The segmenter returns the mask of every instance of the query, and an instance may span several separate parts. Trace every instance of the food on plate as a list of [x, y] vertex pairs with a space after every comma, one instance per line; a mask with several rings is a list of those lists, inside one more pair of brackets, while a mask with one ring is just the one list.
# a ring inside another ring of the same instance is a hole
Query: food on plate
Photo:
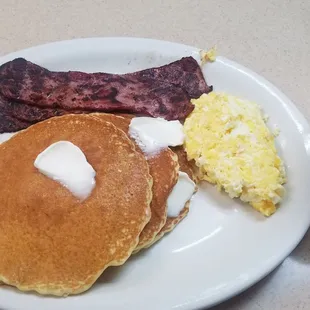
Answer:
[[8, 140], [16, 134], [17, 133], [4, 133], [0, 134], [0, 144]]
[[178, 157], [179, 164], [182, 165], [178, 175], [178, 180], [176, 184], [173, 188], [167, 200], [167, 219], [165, 225], [156, 236], [151, 245], [161, 238], [166, 233], [172, 230], [187, 214], [189, 210], [189, 202], [196, 191], [196, 184], [188, 174], [182, 171], [182, 166], [191, 174], [192, 162], [189, 163], [186, 158], [186, 154], [182, 146], [184, 142], [184, 138], [183, 127], [179, 121], [169, 121], [158, 118], [138, 117], [132, 119], [129, 128], [129, 134], [132, 139], [134, 139], [147, 158], [151, 158], [155, 156], [163, 149], [174, 146]]
[[[140, 234], [150, 218], [150, 202], [152, 198], [152, 180], [146, 160], [142, 154], [136, 151], [134, 145], [126, 135], [109, 122], [101, 121], [85, 115], [69, 115], [41, 122], [18, 134], [0, 146], [1, 187], [0, 192], [0, 250], [0, 280], [24, 291], [34, 290], [41, 294], [64, 295], [80, 293], [90, 288], [103, 271], [109, 266], [121, 265], [126, 261], [138, 243]], [[34, 167], [34, 162], [38, 154], [56, 141], [70, 141], [80, 148], [96, 172], [96, 185], [91, 195], [85, 200], [81, 201], [69, 192], [64, 186], [44, 175]], [[22, 149], [24, 156], [19, 156]]]
[[[188, 213], [191, 198], [197, 190], [192, 171], [193, 166], [193, 162], [188, 162], [187, 157], [182, 145], [183, 145], [184, 139], [183, 126], [177, 121], [167, 121], [159, 118], [155, 119], [144, 117], [140, 117], [136, 118], [132, 118], [129, 128], [129, 134], [131, 138], [135, 140], [137, 144], [144, 153], [147, 158], [154, 158], [163, 149], [173, 146], [172, 149], [177, 156], [180, 167], [178, 174], [178, 179], [169, 196], [167, 202], [167, 218], [165, 224], [153, 240], [147, 247], [153, 244], [161, 238], [168, 232], [175, 228]], [[183, 168], [186, 172], [182, 171]]]
[[[184, 205], [181, 210], [177, 216], [168, 216], [165, 225], [157, 235], [153, 241], [151, 245], [158, 241], [159, 240], [166, 234], [171, 231], [188, 215], [191, 199], [189, 199]], [[196, 182], [195, 171], [195, 165], [193, 161], [188, 161], [186, 152], [184, 150], [183, 146], [173, 147], [172, 149], [178, 157], [179, 167], [180, 165], [180, 171], [181, 171], [187, 175], [192, 181]], [[194, 190], [194, 193], [197, 189], [197, 186]]]
[[178, 156], [178, 161], [180, 166], [180, 170], [184, 172], [189, 176], [191, 180], [195, 181], [196, 183], [199, 181], [196, 176], [197, 174], [197, 167], [194, 160], [188, 160], [188, 157], [184, 147], [184, 145], [180, 146], [173, 147], [171, 148], [174, 153]]
[[2, 108], [1, 99], [1, 95], [0, 98], [0, 133], [6, 133], [15, 132], [28, 127], [31, 126], [31, 123], [26, 121], [21, 120], [16, 118], [9, 113], [6, 113]]
[[67, 72], [53, 72], [28, 61], [22, 58], [18, 58], [4, 64], [0, 68], [0, 110], [3, 120], [0, 128], [1, 132], [11, 132], [26, 128], [31, 124], [52, 117], [70, 113], [109, 112], [127, 112], [133, 114], [164, 118], [168, 120], [177, 119], [184, 119], [194, 109], [189, 99], [197, 97], [212, 90], [206, 83], [198, 63], [191, 57], [186, 57], [170, 64], [133, 73], [123, 74], [95, 73], [86, 73], [73, 71]]
[[277, 154], [274, 141], [274, 137], [266, 125], [260, 108], [257, 104], [223, 93], [212, 92], [192, 101], [195, 106], [194, 110], [184, 123], [185, 141], [185, 148], [189, 159], [195, 161], [199, 169], [200, 178], [208, 181], [217, 185], [219, 189], [224, 189], [232, 198], [239, 197], [243, 201], [248, 203], [267, 217], [276, 212], [276, 206], [281, 200], [284, 193], [285, 173], [283, 162]]
[[[213, 88], [212, 86], [208, 86], [206, 82], [200, 67], [196, 60], [192, 56], [188, 57], [184, 57], [169, 64], [155, 68], [151, 68], [132, 73], [125, 74], [123, 76], [131, 78], [135, 78], [140, 81], [145, 82], [150, 82], [159, 81], [173, 84], [173, 85], [182, 89], [187, 93], [190, 98], [197, 98], [203, 93], [209, 93]], [[180, 119], [174, 117], [172, 119]]]
[[144, 229], [141, 233], [139, 238], [139, 242], [134, 252], [136, 252], [149, 246], [165, 224], [167, 219], [167, 200], [177, 182], [179, 167], [177, 156], [169, 149], [162, 151], [157, 155], [148, 159], [148, 163], [150, 168], [150, 173], [153, 178], [153, 198], [151, 204], [151, 219]]
[[[127, 260], [128, 256], [152, 245], [166, 233], [171, 230], [188, 214], [190, 201], [196, 190], [196, 184], [192, 180], [192, 162], [188, 162], [183, 147], [162, 147], [161, 135], [153, 137], [154, 131], [148, 133], [153, 142], [158, 144], [160, 149], [151, 154], [144, 154], [145, 148], [140, 148], [129, 134], [129, 127], [135, 117], [126, 115], [122, 116], [111, 114], [93, 113], [86, 115], [67, 115], [43, 121], [15, 134], [4, 135], [8, 140], [0, 145], [0, 168], [2, 168], [2, 182], [6, 184], [0, 190], [0, 211], [2, 215], [0, 229], [0, 246], [5, 254], [0, 259], [0, 281], [24, 291], [36, 291], [41, 294], [55, 295], [60, 296], [80, 293], [89, 289], [107, 267], [121, 265]], [[19, 161], [17, 149], [23, 149], [23, 157]], [[11, 198], [14, 192], [19, 192], [20, 196]], [[75, 256], [79, 258], [71, 263]], [[16, 252], [16, 247], [21, 250]]]
[[[152, 196], [152, 200], [150, 205], [151, 211], [151, 218], [147, 225], [144, 228], [139, 237], [139, 242], [135, 250], [135, 252], [147, 247], [150, 245], [157, 234], [162, 228], [166, 222], [167, 216], [167, 200], [171, 192], [177, 181], [179, 166], [178, 159], [174, 152], [172, 152], [169, 148], [165, 148], [154, 156], [147, 159], [151, 175], [153, 179]], [[132, 118], [131, 116], [125, 118], [120, 116], [116, 116], [112, 114], [101, 114], [90, 114], [102, 120], [110, 122], [123, 131], [128, 135], [129, 126]], [[139, 146], [135, 146], [138, 152], [140, 150]]]
[[[196, 189], [196, 185], [191, 181], [194, 187], [191, 192], [192, 187], [186, 184], [183, 188], [176, 188], [179, 174], [189, 174], [190, 178], [193, 179], [193, 169], [194, 163], [187, 161], [185, 152], [182, 146], [172, 148], [172, 150], [166, 147], [162, 148], [162, 137], [169, 144], [169, 140], [148, 127], [143, 140], [139, 141], [141, 143], [136, 145], [137, 149], [140, 149], [141, 153], [147, 150], [141, 141], [147, 144], [149, 138], [158, 149], [155, 153], [149, 154], [145, 153], [150, 169], [150, 173], [153, 178], [153, 198], [151, 204], [151, 219], [140, 235], [139, 243], [133, 253], [138, 253], [141, 249], [149, 247], [162, 237], [166, 232], [170, 231], [188, 214], [189, 208], [189, 202]], [[111, 114], [105, 114], [95, 113], [97, 114], [90, 114], [111, 122], [120, 129], [130, 136], [129, 131], [131, 123], [135, 123], [136, 118], [131, 115], [116, 116]], [[149, 119], [144, 117], [138, 119], [143, 119], [143, 124], [151, 124], [157, 119]], [[186, 199], [181, 195], [185, 188]], [[178, 199], [171, 196], [174, 190]], [[183, 143], [183, 139], [178, 141], [179, 145]], [[170, 137], [171, 141], [174, 141], [174, 137]], [[180, 136], [176, 131], [175, 136]], [[179, 172], [179, 165], [182, 169]], [[162, 120], [158, 120], [160, 125]], [[183, 130], [177, 126], [178, 130]], [[171, 216], [171, 212], [176, 213]], [[158, 122], [154, 123], [158, 126]]]
[[132, 139], [134, 139], [137, 144], [147, 157], [151, 157], [155, 155], [163, 149], [174, 146], [183, 145], [184, 139], [183, 126], [180, 121], [168, 121], [161, 118], [139, 117], [134, 117], [131, 121], [129, 128], [129, 134]]
[[50, 145], [42, 152], [38, 155], [34, 162], [34, 166], [43, 174], [55, 181], [58, 182], [68, 189], [72, 194], [81, 200], [87, 199], [91, 194], [96, 184], [96, 172], [85, 156], [85, 155], [80, 148], [71, 142], [67, 141], [59, 141]]
[[[224, 93], [216, 93], [206, 84], [199, 64], [191, 57], [185, 57], [167, 65], [126, 74], [67, 72], [53, 72], [21, 58], [3, 64], [0, 68], [0, 170], [0, 254], [0, 281], [24, 291], [35, 291], [41, 294], [61, 296], [82, 293], [90, 288], [107, 267], [122, 265], [131, 255], [151, 246], [176, 227], [187, 215], [199, 181], [206, 180], [225, 190], [232, 198], [238, 197], [268, 217], [274, 212], [284, 193], [285, 172], [283, 163], [277, 154], [273, 136], [267, 127], [258, 105]], [[202, 63], [215, 60], [215, 49], [201, 53]]]
[[200, 51], [200, 56], [202, 66], [203, 65], [209, 62], [214, 62], [216, 59], [216, 47], [214, 47], [207, 51], [203, 50]]

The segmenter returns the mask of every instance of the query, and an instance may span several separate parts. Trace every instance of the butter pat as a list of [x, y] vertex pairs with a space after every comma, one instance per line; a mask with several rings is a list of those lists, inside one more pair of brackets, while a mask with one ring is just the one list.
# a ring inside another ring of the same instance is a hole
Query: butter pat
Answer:
[[68, 189], [73, 195], [82, 200], [86, 199], [91, 193], [96, 184], [95, 179], [96, 173], [92, 166], [87, 161], [86, 157], [79, 147], [68, 141], [60, 141], [51, 145], [38, 155], [34, 163], [34, 165], [40, 172], [53, 180], [58, 182]]
[[7, 141], [17, 133], [17, 132], [13, 133], [4, 133], [0, 134], [0, 144]]
[[180, 213], [181, 211], [184, 207], [187, 201], [191, 199], [192, 195], [195, 193], [196, 187], [195, 183], [190, 179], [187, 173], [180, 171], [179, 170], [179, 175], [178, 180], [172, 191], [169, 196], [167, 202], [167, 213], [168, 217], [177, 217]]
[[137, 117], [132, 119], [129, 128], [129, 134], [136, 142], [144, 153], [149, 154], [153, 154], [158, 152], [162, 149], [166, 148], [169, 146], [176, 146], [184, 144], [184, 137], [183, 128], [182, 124], [178, 121], [168, 121], [162, 118], [142, 117]]

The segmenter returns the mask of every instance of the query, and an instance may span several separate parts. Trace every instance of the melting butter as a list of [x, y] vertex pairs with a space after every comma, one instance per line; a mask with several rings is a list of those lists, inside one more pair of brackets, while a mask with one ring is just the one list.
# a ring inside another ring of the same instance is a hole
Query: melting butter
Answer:
[[73, 195], [82, 200], [86, 199], [91, 193], [96, 183], [95, 179], [96, 173], [92, 166], [87, 161], [86, 157], [79, 147], [68, 141], [60, 141], [51, 145], [38, 155], [34, 163], [34, 165], [41, 173], [58, 182], [68, 189]]
[[196, 187], [195, 183], [190, 179], [187, 173], [180, 171], [179, 170], [179, 175], [178, 180], [172, 191], [169, 196], [167, 202], [167, 213], [168, 217], [177, 217], [180, 213], [184, 207], [186, 203], [192, 196], [195, 193]]
[[4, 133], [0, 134], [0, 144], [7, 141], [17, 133], [18, 132], [13, 132], [15, 133]]
[[142, 117], [137, 117], [132, 119], [129, 128], [129, 134], [136, 142], [144, 153], [149, 154], [153, 154], [158, 152], [162, 149], [166, 148], [169, 146], [176, 146], [184, 144], [184, 137], [183, 128], [182, 124], [178, 121], [168, 121], [162, 118]]

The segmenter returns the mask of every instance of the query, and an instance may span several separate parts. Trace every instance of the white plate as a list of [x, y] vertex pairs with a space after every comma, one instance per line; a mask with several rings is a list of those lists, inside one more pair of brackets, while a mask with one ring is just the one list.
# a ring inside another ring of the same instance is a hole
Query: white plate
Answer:
[[[310, 179], [310, 132], [308, 124], [289, 99], [263, 78], [243, 67], [222, 57], [218, 57], [216, 62], [205, 66], [203, 70], [208, 83], [214, 85], [215, 90], [224, 90], [236, 95], [258, 102], [270, 117], [269, 127], [279, 126], [282, 130], [276, 144], [286, 164], [288, 174], [287, 195], [278, 212], [267, 220], [250, 208], [217, 192], [211, 185], [204, 184], [194, 199], [188, 216], [174, 231], [148, 250], [131, 258], [124, 266], [108, 270], [96, 285], [85, 294], [66, 298], [41, 297], [34, 294], [25, 294], [6, 287], [0, 287], [0, 309], [59, 309], [149, 309], [190, 309], [211, 306], [233, 296], [252, 285], [266, 275], [285, 259], [303, 237], [310, 223], [309, 191]], [[199, 60], [198, 49], [178, 44], [153, 40], [133, 38], [93, 38], [53, 43], [14, 53], [0, 59], [0, 63], [22, 56], [34, 62], [53, 70], [70, 70], [120, 72], [128, 72], [169, 63], [189, 54]]]

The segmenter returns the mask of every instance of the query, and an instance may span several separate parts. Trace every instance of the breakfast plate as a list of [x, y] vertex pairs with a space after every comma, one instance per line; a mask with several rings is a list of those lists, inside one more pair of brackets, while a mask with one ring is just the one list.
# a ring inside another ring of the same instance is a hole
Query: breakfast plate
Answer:
[[[216, 188], [208, 183], [202, 183], [192, 201], [189, 214], [178, 226], [173, 233], [169, 234], [149, 249], [132, 256], [121, 268], [110, 267], [100, 278], [91, 290], [83, 294], [64, 298], [44, 297], [31, 293], [23, 294], [15, 289], [4, 286], [0, 286], [0, 309], [83, 309], [87, 308], [96, 309], [199, 309], [217, 304], [243, 291], [264, 277], [285, 259], [301, 240], [310, 224], [310, 209], [308, 205], [308, 184], [310, 184], [310, 129], [305, 119], [290, 100], [278, 89], [263, 78], [241, 65], [219, 56], [214, 62], [205, 64], [202, 68], [206, 81], [213, 86], [215, 91], [223, 91], [258, 103], [269, 117], [268, 126], [273, 130], [279, 127], [280, 133], [276, 140], [276, 147], [285, 164], [287, 175], [286, 193], [278, 211], [270, 217], [266, 218], [238, 200], [229, 198], [226, 194], [218, 192]], [[134, 38], [90, 38], [46, 44], [10, 54], [0, 59], [1, 64], [19, 57], [23, 57], [30, 61], [53, 71], [64, 71], [75, 70], [90, 72], [126, 73], [166, 64], [186, 56], [191, 56], [200, 61], [199, 49], [179, 44], [155, 40]]]

